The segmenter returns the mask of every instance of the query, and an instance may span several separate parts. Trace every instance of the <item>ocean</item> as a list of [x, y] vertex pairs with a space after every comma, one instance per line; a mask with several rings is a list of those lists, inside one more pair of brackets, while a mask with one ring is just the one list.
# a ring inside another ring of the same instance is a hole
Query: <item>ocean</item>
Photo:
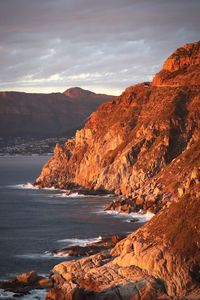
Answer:
[[65, 247], [72, 244], [84, 245], [88, 243], [113, 234], [122, 234], [131, 232], [141, 226], [143, 221], [145, 221], [145, 216], [141, 216], [141, 222], [137, 223], [129, 223], [130, 216], [104, 212], [104, 207], [115, 197], [111, 196], [86, 196], [74, 194], [70, 196], [65, 196], [64, 191], [60, 190], [46, 189], [36, 189], [31, 185], [40, 173], [42, 167], [49, 158], [49, 156], [4, 156], [0, 158], [0, 279], [8, 279], [18, 274], [32, 270], [36, 271], [42, 275], [47, 275], [54, 265], [64, 260], [69, 260], [69, 257], [58, 257], [50, 255], [51, 250]]

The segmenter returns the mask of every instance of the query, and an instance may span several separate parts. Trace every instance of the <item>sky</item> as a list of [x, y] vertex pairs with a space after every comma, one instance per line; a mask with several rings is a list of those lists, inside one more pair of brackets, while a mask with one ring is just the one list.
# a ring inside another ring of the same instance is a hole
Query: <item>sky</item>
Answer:
[[153, 75], [160, 70], [164, 61], [175, 49], [183, 44], [199, 40], [200, 24], [199, 14], [200, 10], [200, 0], [195, 0], [0, 0], [0, 90], [50, 93], [51, 92], [62, 92], [68, 88], [77, 86], [97, 92], [118, 95], [127, 87], [136, 83], [151, 80]]

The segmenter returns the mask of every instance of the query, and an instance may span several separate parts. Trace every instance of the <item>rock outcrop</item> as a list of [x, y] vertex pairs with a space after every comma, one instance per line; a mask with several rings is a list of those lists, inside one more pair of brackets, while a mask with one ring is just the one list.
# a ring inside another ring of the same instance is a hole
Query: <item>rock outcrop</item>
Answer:
[[125, 238], [125, 235], [113, 235], [113, 236], [101, 238], [98, 242], [91, 243], [84, 246], [74, 245], [68, 246], [67, 248], [57, 249], [50, 251], [51, 255], [62, 256], [70, 256], [74, 258], [76, 257], [80, 257], [87, 256], [98, 253], [104, 250], [107, 250], [115, 246], [117, 242], [118, 242], [124, 238]]
[[34, 137], [57, 136], [64, 134], [70, 136], [77, 129], [82, 127], [91, 113], [97, 109], [99, 105], [113, 98], [113, 96], [98, 94], [76, 87], [77, 88], [71, 88], [62, 93], [39, 94], [16, 92], [0, 92], [0, 137], [6, 138], [19, 136], [22, 137]]
[[161, 71], [155, 76], [153, 80], [153, 84], [157, 86], [169, 86], [196, 85], [200, 85], [200, 76], [199, 69], [200, 59], [199, 55], [200, 49], [200, 44], [198, 41], [197, 43], [187, 44], [177, 49], [165, 62]]
[[200, 84], [199, 80], [200, 68], [199, 62], [200, 54], [200, 42], [181, 47], [167, 60], [162, 71], [156, 75], [152, 83], [142, 83], [129, 88], [119, 97], [101, 106], [90, 118], [83, 129], [77, 132], [75, 138], [67, 141], [63, 146], [57, 145], [54, 151], [54, 155], [44, 167], [40, 176], [35, 183], [41, 187], [80, 188], [111, 192], [123, 196], [121, 200], [112, 203], [109, 208], [127, 212], [136, 211], [140, 209], [153, 211], [157, 214], [150, 222], [118, 243], [112, 250], [106, 250], [92, 256], [69, 262], [64, 262], [54, 267], [52, 274], [52, 280], [55, 286], [47, 294], [47, 300], [89, 299], [104, 300], [113, 299], [117, 300], [180, 299], [200, 299], [200, 195], [199, 191], [200, 177], [200, 152], [199, 148], [200, 136], [199, 124], [200, 116]]
[[[46, 289], [51, 287], [52, 286], [52, 282], [47, 278], [42, 276], [39, 276], [35, 271], [31, 271], [26, 273], [21, 274], [14, 278], [6, 281], [0, 281], [0, 289], [11, 292], [15, 294], [14, 297], [22, 297], [27, 294], [28, 294], [32, 291], [30, 290], [39, 289]], [[1, 299], [3, 299], [2, 296]]]
[[[143, 83], [127, 88], [121, 96], [104, 104], [91, 116], [83, 129], [76, 132], [75, 138], [67, 141], [63, 146], [57, 145], [54, 151], [54, 155], [44, 167], [40, 176], [35, 183], [41, 187], [54, 186], [62, 188], [83, 187], [96, 190], [102, 190], [113, 192], [118, 195], [123, 195], [128, 200], [118, 203], [114, 203], [110, 208], [129, 212], [135, 210], [144, 209], [156, 212], [165, 205], [177, 192], [177, 188], [184, 178], [199, 161], [199, 123], [200, 115], [199, 100], [200, 90], [199, 81], [191, 82], [191, 68], [195, 69], [196, 78], [199, 78], [200, 70], [199, 58], [200, 54], [200, 42], [187, 45], [175, 51], [173, 55], [167, 60], [162, 71], [156, 75], [152, 83]], [[161, 72], [168, 72], [162, 81], [167, 80], [168, 84], [156, 84]], [[172, 74], [173, 81], [169, 85], [168, 73]], [[173, 83], [179, 81], [179, 86]], [[187, 59], [187, 52], [190, 59]]]

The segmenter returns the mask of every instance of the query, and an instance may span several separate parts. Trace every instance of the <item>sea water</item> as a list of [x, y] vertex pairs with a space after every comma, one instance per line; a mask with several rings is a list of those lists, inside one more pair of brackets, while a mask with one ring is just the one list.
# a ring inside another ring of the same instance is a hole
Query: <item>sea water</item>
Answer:
[[147, 221], [146, 217], [141, 216], [140, 222], [134, 223], [129, 223], [127, 215], [121, 215], [114, 213], [105, 213], [104, 208], [113, 198], [113, 196], [86, 196], [75, 194], [70, 196], [66, 196], [63, 190], [45, 189], [40, 189], [34, 188], [32, 184], [36, 178], [40, 173], [42, 167], [49, 158], [48, 156], [5, 156], [0, 158], [0, 279], [9, 278], [21, 273], [34, 270], [43, 275], [47, 275], [54, 265], [64, 260], [69, 260], [69, 257], [65, 257], [53, 256], [49, 254], [52, 249], [59, 249], [74, 244], [84, 246], [88, 243], [100, 240], [103, 237], [115, 234], [122, 234], [130, 232], [141, 226], [142, 222]]

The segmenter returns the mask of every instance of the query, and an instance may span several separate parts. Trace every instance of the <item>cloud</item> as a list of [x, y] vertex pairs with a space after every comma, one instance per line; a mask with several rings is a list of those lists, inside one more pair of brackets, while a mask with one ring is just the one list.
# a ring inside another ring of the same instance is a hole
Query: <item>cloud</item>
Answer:
[[75, 86], [90, 87], [91, 89], [117, 91], [117, 93], [126, 87], [137, 82], [151, 79], [152, 75], [159, 70], [164, 60], [174, 49], [185, 43], [194, 41], [199, 39], [199, 29], [200, 25], [199, 16], [200, 2], [196, 0], [178, 0], [174, 1], [154, 0], [100, 0], [42, 0], [0, 0], [0, 62], [1, 66], [0, 77], [0, 90], [23, 89], [27, 91], [34, 88], [39, 91], [43, 89], [52, 91], [56, 86], [56, 90], [64, 90], [68, 87]]

